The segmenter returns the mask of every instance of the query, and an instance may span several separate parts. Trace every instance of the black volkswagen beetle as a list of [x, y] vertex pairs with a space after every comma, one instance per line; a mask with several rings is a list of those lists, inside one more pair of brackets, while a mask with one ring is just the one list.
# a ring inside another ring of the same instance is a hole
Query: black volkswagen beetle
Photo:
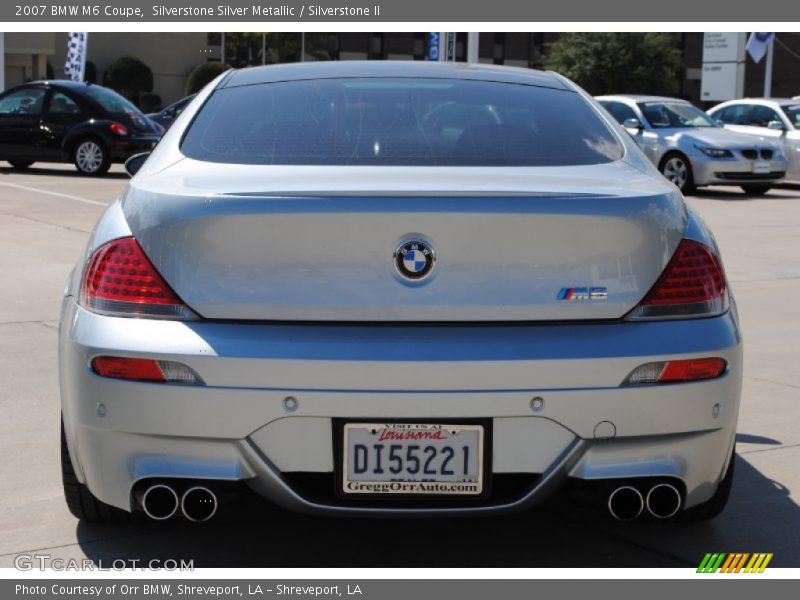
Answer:
[[107, 171], [112, 162], [122, 162], [133, 154], [151, 150], [164, 132], [163, 128], [149, 119], [133, 104], [112, 90], [93, 84], [59, 80], [31, 82], [8, 90], [0, 95], [0, 160], [6, 160], [15, 168], [27, 168], [36, 161], [59, 162], [73, 162], [80, 173], [87, 175], [98, 175]]

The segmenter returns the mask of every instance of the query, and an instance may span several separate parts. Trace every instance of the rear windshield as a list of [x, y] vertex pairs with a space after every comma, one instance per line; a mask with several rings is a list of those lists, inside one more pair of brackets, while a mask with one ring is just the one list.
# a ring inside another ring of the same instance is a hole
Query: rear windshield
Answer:
[[81, 90], [93, 99], [107, 112], [111, 114], [125, 114], [138, 116], [142, 114], [140, 110], [133, 104], [122, 96], [110, 89], [98, 86], [87, 86]]
[[583, 99], [574, 92], [524, 85], [465, 80], [396, 78], [307, 80], [262, 84], [217, 90], [207, 101], [185, 135], [181, 149], [186, 156], [200, 160], [227, 163], [277, 165], [535, 166], [591, 165], [620, 159], [624, 151], [614, 136]]

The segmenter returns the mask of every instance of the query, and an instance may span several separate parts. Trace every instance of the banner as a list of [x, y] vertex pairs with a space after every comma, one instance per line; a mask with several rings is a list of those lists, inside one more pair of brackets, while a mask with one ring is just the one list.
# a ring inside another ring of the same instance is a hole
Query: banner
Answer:
[[65, 76], [69, 79], [80, 82], [84, 81], [88, 36], [88, 32], [69, 32], [67, 38], [67, 55], [64, 70]]

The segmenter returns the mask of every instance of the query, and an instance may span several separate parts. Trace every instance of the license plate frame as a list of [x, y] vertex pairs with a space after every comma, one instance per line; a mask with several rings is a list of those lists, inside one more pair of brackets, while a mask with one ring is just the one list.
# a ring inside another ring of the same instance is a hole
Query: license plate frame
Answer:
[[[382, 500], [412, 502], [460, 502], [485, 499], [491, 495], [492, 433], [492, 419], [423, 419], [346, 418], [348, 419], [333, 419], [334, 471], [334, 492], [337, 497], [351, 501], [365, 500], [378, 502]], [[346, 457], [346, 442], [345, 431], [347, 425], [358, 427], [372, 423], [387, 425], [444, 425], [482, 427], [480, 470], [480, 493], [417, 493], [389, 491], [377, 492], [364, 491], [350, 492], [345, 489], [348, 479]]]

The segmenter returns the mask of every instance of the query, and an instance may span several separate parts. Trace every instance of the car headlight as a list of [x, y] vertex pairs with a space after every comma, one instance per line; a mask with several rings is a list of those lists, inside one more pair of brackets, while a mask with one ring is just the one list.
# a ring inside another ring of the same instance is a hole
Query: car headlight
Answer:
[[695, 144], [695, 147], [703, 153], [708, 156], [714, 158], [730, 158], [734, 156], [731, 151], [726, 149], [703, 146]]

